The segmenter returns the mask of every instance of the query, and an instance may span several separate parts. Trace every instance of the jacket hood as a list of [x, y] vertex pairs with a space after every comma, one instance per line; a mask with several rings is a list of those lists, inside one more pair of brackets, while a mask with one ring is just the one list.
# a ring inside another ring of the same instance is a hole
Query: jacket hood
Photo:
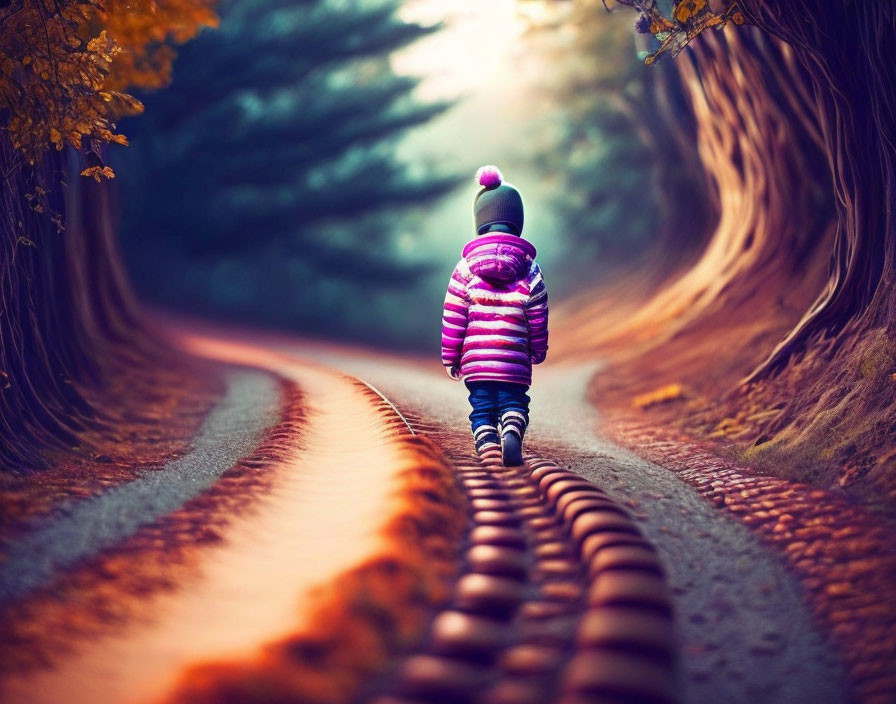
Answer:
[[506, 283], [521, 279], [526, 275], [536, 255], [536, 249], [530, 242], [517, 235], [501, 233], [493, 233], [477, 237], [469, 242], [462, 251], [462, 256], [466, 259], [473, 274], [487, 280]]

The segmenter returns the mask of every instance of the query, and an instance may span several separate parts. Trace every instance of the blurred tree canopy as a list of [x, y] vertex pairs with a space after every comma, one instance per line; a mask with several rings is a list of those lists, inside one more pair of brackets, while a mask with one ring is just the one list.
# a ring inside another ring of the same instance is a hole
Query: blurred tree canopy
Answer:
[[553, 44], [555, 70], [549, 88], [557, 105], [559, 130], [556, 139], [538, 159], [557, 177], [560, 195], [556, 204], [570, 252], [570, 280], [577, 280], [602, 267], [643, 265], [652, 250], [664, 251], [663, 271], [667, 273], [679, 263], [668, 259], [690, 255], [706, 235], [711, 215], [704, 174], [693, 146], [696, 125], [677, 72], [667, 65], [646, 66], [635, 57], [646, 55], [654, 39], [636, 33], [631, 12], [606, 12], [602, 0], [575, 0], [537, 31]]
[[226, 0], [219, 5], [220, 29], [203, 33], [178, 54], [172, 86], [160, 93], [142, 96], [149, 109], [128, 131], [133, 147], [116, 155], [123, 188], [122, 240], [133, 278], [145, 297], [156, 302], [198, 312], [349, 337], [372, 338], [388, 318], [370, 313], [377, 291], [410, 284], [428, 271], [426, 262], [402, 254], [403, 219], [410, 208], [429, 202], [457, 183], [453, 175], [414, 172], [395, 157], [395, 142], [405, 131], [444, 111], [446, 104], [420, 104], [411, 96], [418, 79], [394, 75], [387, 60], [393, 51], [437, 29], [403, 22], [396, 16], [397, 0], [346, 2], [338, 0]]

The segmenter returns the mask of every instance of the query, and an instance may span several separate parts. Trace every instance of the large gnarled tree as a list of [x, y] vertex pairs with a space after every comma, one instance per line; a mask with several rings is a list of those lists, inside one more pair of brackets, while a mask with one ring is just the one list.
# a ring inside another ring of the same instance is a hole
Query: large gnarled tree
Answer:
[[[770, 451], [792, 476], [838, 478], [843, 487], [865, 475], [877, 489], [893, 492], [891, 443], [896, 362], [894, 269], [896, 265], [896, 179], [896, 76], [891, 57], [896, 55], [896, 6], [885, 0], [740, 0], [736, 3], [699, 0], [664, 2], [665, 15], [654, 0], [621, 0], [646, 12], [636, 26], [662, 41], [654, 59], [681, 52], [673, 62], [688, 90], [697, 126], [696, 147], [710, 186], [705, 197], [718, 203], [718, 223], [697, 263], [647, 302], [637, 314], [600, 333], [603, 341], [640, 349], [643, 356], [634, 358], [628, 384], [643, 378], [656, 385], [683, 379], [713, 396], [702, 410], [694, 399], [688, 408], [699, 412], [701, 426], [724, 420], [738, 442], [753, 446], [757, 456]], [[721, 398], [725, 388], [709, 388], [704, 367], [723, 357], [739, 361], [716, 369], [738, 370], [739, 378], [724, 377], [729, 391], [742, 382], [736, 394]], [[718, 339], [734, 318], [748, 334]], [[721, 32], [697, 30], [720, 26], [733, 19]]]

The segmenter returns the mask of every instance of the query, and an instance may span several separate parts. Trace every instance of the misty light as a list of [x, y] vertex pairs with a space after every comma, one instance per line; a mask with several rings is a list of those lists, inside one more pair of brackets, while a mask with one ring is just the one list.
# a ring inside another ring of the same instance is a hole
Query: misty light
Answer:
[[427, 25], [444, 23], [444, 29], [394, 54], [392, 58], [393, 67], [398, 73], [423, 77], [419, 92], [420, 98], [426, 100], [456, 98], [505, 73], [512, 80], [513, 67], [508, 60], [518, 42], [522, 41], [528, 17], [543, 10], [543, 3], [512, 0], [457, 0], [449, 4], [438, 0], [408, 0], [399, 13], [402, 20]]

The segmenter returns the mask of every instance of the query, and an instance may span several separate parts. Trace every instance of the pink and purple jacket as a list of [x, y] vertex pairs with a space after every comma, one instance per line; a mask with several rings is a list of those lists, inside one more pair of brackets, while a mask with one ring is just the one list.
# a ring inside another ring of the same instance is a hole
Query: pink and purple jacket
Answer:
[[532, 364], [540, 364], [545, 358], [548, 347], [548, 297], [540, 269], [535, 259], [536, 249], [530, 242], [512, 234], [492, 233], [474, 238], [464, 247], [460, 261], [453, 272], [445, 299], [442, 322], [442, 362], [446, 367], [458, 366], [465, 380], [493, 380], [531, 385]]

